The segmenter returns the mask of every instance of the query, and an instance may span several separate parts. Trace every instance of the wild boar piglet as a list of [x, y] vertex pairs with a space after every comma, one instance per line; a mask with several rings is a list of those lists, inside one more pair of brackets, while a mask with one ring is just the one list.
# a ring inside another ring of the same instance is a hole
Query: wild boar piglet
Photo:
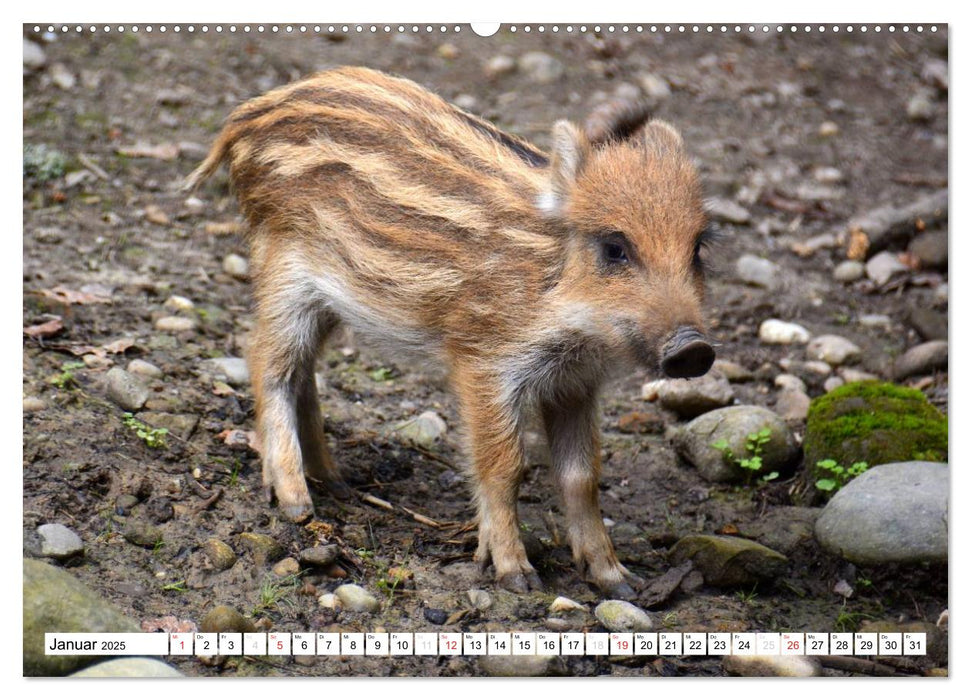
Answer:
[[491, 562], [500, 585], [519, 592], [541, 585], [520, 538], [516, 498], [524, 468], [523, 425], [539, 415], [547, 434], [573, 554], [583, 576], [609, 595], [631, 596], [628, 571], [618, 562], [601, 516], [597, 490], [601, 467], [597, 402], [604, 380], [639, 366], [676, 378], [704, 375], [715, 359], [703, 322], [703, 248], [709, 236], [697, 174], [675, 129], [661, 121], [624, 122], [623, 130], [600, 129], [594, 138], [565, 120], [553, 124], [550, 155], [447, 102], [413, 82], [361, 67], [328, 71], [247, 101], [232, 113], [206, 160], [187, 180], [191, 188], [227, 161], [233, 186], [247, 221], [256, 319], [249, 355], [266, 492], [290, 519], [301, 522], [314, 514], [306, 477], [341, 495], [347, 493], [326, 445], [315, 381], [315, 362], [323, 342], [339, 323], [394, 352], [429, 355], [445, 363], [465, 432], [480, 529], [476, 559], [485, 567]]

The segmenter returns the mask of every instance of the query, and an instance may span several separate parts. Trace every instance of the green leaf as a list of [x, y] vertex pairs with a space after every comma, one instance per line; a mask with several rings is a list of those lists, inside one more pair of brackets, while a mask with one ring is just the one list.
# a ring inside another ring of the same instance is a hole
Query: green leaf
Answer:
[[836, 480], [831, 479], [820, 479], [816, 481], [815, 485], [819, 490], [828, 492], [834, 490], [837, 486]]

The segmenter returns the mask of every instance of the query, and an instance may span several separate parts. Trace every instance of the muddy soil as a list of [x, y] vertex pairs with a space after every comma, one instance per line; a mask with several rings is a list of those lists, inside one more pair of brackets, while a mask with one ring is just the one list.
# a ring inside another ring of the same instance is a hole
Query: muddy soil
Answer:
[[[160, 33], [60, 35], [41, 42], [47, 63], [24, 76], [24, 144], [63, 154], [62, 168], [24, 171], [24, 327], [59, 319], [64, 331], [46, 338], [24, 337], [24, 553], [33, 554], [36, 526], [58, 521], [82, 536], [86, 554], [64, 565], [148, 629], [197, 624], [215, 605], [232, 606], [261, 628], [282, 631], [425, 631], [546, 630], [549, 602], [561, 594], [592, 608], [600, 598], [573, 570], [550, 471], [537, 449], [520, 496], [521, 525], [548, 591], [519, 596], [499, 590], [471, 562], [476, 539], [456, 412], [439, 370], [392, 355], [379, 355], [347, 333], [337, 338], [319, 368], [326, 428], [350, 485], [392, 507], [316, 493], [317, 520], [306, 526], [288, 523], [263, 499], [259, 455], [246, 441], [254, 426], [253, 395], [245, 381], [229, 386], [213, 371], [209, 358], [244, 356], [252, 319], [247, 282], [223, 269], [227, 254], [248, 255], [224, 171], [192, 196], [179, 192], [178, 182], [198, 164], [228, 113], [241, 101], [315, 71], [345, 64], [365, 65], [407, 76], [545, 148], [555, 118], [582, 119], [609, 96], [650, 92], [657, 116], [677, 124], [702, 171], [708, 196], [740, 201], [752, 216], [745, 224], [721, 223], [725, 239], [713, 254], [709, 310], [719, 355], [755, 372], [754, 380], [734, 385], [738, 402], [774, 406], [782, 359], [805, 359], [801, 347], [763, 345], [756, 334], [763, 319], [774, 317], [849, 338], [863, 349], [862, 369], [888, 378], [893, 358], [921, 340], [910, 319], [915, 308], [947, 312], [939, 297], [947, 272], [915, 271], [892, 287], [834, 281], [832, 268], [847, 257], [845, 242], [801, 258], [790, 246], [827, 232], [844, 232], [850, 217], [885, 204], [903, 205], [948, 186], [947, 93], [921, 73], [930, 60], [947, 59], [947, 33], [734, 35], [503, 32], [484, 40], [463, 27], [460, 33], [351, 33], [345, 36]], [[624, 415], [644, 409], [639, 387], [651, 377], [637, 372], [609, 386], [603, 399], [603, 509], [622, 563], [648, 581], [668, 571], [665, 549], [687, 533], [752, 532], [760, 522], [785, 522], [800, 471], [762, 489], [708, 484], [677, 456], [664, 434], [622, 432]], [[939, 567], [856, 568], [821, 551], [810, 536], [791, 545], [789, 572], [773, 584], [742, 590], [705, 587], [672, 596], [649, 611], [659, 631], [837, 631], [871, 619], [935, 620], [947, 606], [947, 572]], [[219, 665], [173, 657], [170, 661], [187, 675], [480, 675], [486, 672], [474, 658], [328, 658], [230, 659]], [[564, 657], [556, 672], [580, 675], [724, 675], [719, 658], [636, 660]], [[142, 435], [104, 388], [107, 371], [137, 358], [161, 369], [140, 412]], [[321, 607], [317, 598], [346, 582], [359, 583], [380, 599], [379, 613], [354, 613]], [[415, 448], [393, 432], [394, 426], [429, 409], [443, 417], [449, 429], [434, 446]], [[515, 59], [535, 50], [560, 61], [564, 74], [548, 82], [527, 68], [492, 76], [483, 66], [500, 54]], [[767, 257], [779, 265], [780, 287], [772, 291], [736, 279], [734, 261], [745, 252]], [[327, 570], [277, 564], [320, 542], [339, 545], [341, 557]], [[947, 374], [941, 373], [914, 382], [946, 412]], [[231, 546], [239, 560], [218, 571], [204, 548], [214, 538]], [[244, 547], [243, 533], [268, 534], [282, 549], [267, 558]], [[168, 315], [192, 320], [191, 330], [159, 330], [155, 323]], [[468, 590], [489, 590], [494, 604], [481, 612], [469, 604]], [[908, 117], [908, 101], [926, 93], [926, 114]], [[573, 630], [601, 630], [591, 614], [568, 623]], [[842, 578], [857, 590], [849, 600], [832, 589]], [[194, 308], [164, 307], [173, 294], [191, 300]], [[886, 325], [860, 325], [867, 314], [887, 315]], [[405, 582], [393, 584], [394, 566], [412, 572]], [[156, 448], [152, 428], [170, 428]], [[821, 167], [839, 170], [830, 183]]]

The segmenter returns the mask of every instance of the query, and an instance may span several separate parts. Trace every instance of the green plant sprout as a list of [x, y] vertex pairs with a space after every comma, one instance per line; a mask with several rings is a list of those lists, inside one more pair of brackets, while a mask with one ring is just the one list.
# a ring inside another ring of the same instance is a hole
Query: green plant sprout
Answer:
[[125, 412], [124, 419], [124, 425], [134, 431], [138, 437], [144, 441], [148, 447], [155, 449], [166, 447], [165, 437], [169, 431], [165, 428], [152, 428], [134, 417], [133, 414]]
[[833, 492], [837, 491], [851, 480], [867, 470], [869, 466], [867, 462], [863, 461], [853, 463], [848, 469], [831, 459], [817, 461], [816, 467], [831, 476], [818, 479], [815, 483], [816, 488], [825, 492]]
[[[720, 450], [727, 461], [733, 462], [748, 473], [749, 477], [761, 470], [763, 466], [762, 456], [765, 445], [771, 440], [772, 434], [771, 428], [765, 427], [758, 431], [746, 435], [745, 447], [749, 457], [739, 457], [735, 456], [727, 441], [723, 439], [710, 445], [715, 449]], [[761, 477], [761, 481], [766, 482], [773, 480], [780, 475], [776, 470]]]

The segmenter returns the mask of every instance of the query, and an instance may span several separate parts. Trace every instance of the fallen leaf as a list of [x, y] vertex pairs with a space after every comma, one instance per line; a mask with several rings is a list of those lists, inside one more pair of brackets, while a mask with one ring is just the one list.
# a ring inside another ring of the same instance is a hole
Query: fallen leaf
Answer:
[[145, 157], [168, 161], [175, 160], [179, 154], [179, 148], [176, 144], [168, 143], [153, 145], [142, 142], [138, 142], [132, 146], [120, 147], [116, 150], [118, 154], [128, 157]]
[[739, 529], [733, 524], [726, 524], [716, 532], [716, 534], [723, 535], [730, 535], [734, 536], [739, 534]]
[[859, 229], [855, 229], [850, 232], [850, 238], [847, 251], [847, 258], [851, 260], [865, 260], [870, 244], [869, 239], [865, 232]]
[[148, 619], [141, 622], [141, 628], [143, 632], [186, 633], [194, 633], [198, 631], [196, 623], [189, 620], [180, 620], [171, 614], [163, 617]]
[[59, 286], [52, 289], [42, 289], [39, 293], [43, 296], [64, 304], [77, 304], [81, 305], [88, 304], [110, 303], [110, 297], [99, 293], [94, 293], [90, 291], [78, 291]]
[[57, 317], [44, 323], [23, 328], [23, 334], [31, 338], [37, 339], [41, 339], [53, 337], [63, 332], [64, 328], [61, 317]]
[[919, 257], [912, 253], [908, 252], [900, 252], [897, 257], [902, 263], [912, 270], [919, 270], [921, 266], [921, 261]]

